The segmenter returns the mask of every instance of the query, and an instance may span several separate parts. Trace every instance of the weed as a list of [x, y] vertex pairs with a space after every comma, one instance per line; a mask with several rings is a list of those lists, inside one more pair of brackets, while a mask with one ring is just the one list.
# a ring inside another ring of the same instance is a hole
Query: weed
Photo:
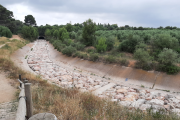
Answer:
[[5, 45], [0, 49], [10, 49], [11, 47], [7, 44]]
[[142, 85], [140, 86], [144, 88], [146, 86]]
[[28, 55], [27, 56], [26, 54], [25, 59], [27, 59]]

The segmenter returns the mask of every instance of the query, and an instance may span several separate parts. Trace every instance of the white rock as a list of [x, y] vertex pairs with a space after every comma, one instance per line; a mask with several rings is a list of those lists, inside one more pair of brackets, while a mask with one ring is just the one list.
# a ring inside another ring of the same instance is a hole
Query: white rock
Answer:
[[144, 111], [151, 108], [151, 105], [149, 104], [143, 104], [138, 108], [143, 111]]
[[131, 105], [129, 104], [133, 103], [129, 101], [120, 101], [119, 103], [124, 106], [128, 106], [127, 107]]
[[153, 99], [149, 101], [151, 102], [149, 103], [156, 105], [164, 105], [164, 101], [163, 100]]

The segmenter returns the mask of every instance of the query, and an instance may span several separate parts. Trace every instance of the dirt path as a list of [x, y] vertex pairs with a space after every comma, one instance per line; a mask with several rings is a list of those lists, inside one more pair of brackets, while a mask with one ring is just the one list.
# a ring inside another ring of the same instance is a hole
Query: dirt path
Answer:
[[13, 80], [12, 80], [8, 78], [7, 79], [6, 73], [5, 73], [1, 71], [0, 72], [0, 103], [9, 102], [15, 99], [15, 95], [17, 88], [16, 90], [13, 86]]
[[12, 35], [12, 39], [11, 37], [10, 40], [17, 39], [17, 40], [21, 40], [21, 38], [17, 35]]

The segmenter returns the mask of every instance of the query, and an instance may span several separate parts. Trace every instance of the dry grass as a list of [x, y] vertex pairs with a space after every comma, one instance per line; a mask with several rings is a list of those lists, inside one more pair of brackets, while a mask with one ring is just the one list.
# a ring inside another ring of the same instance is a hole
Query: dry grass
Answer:
[[10, 45], [9, 43], [10, 48], [6, 49], [0, 49], [0, 53], [2, 53], [0, 56], [0, 66], [4, 71], [8, 71], [9, 73], [9, 77], [16, 79], [17, 79], [19, 74], [21, 74], [23, 78], [27, 78], [32, 84], [32, 96], [33, 100], [34, 114], [44, 112], [50, 112], [54, 114], [61, 120], [178, 120], [175, 115], [172, 114], [168, 115], [158, 113], [154, 114], [150, 112], [143, 113], [142, 111], [138, 110], [134, 110], [128, 111], [130, 110], [121, 106], [116, 102], [112, 102], [107, 99], [102, 99], [89, 93], [82, 93], [78, 90], [74, 88], [75, 89], [64, 89], [48, 83], [47, 81], [43, 80], [38, 76], [33, 75], [25, 72], [19, 68], [15, 66], [13, 62], [9, 59], [9, 55], [16, 50], [23, 46], [25, 42], [17, 41], [13, 41]]

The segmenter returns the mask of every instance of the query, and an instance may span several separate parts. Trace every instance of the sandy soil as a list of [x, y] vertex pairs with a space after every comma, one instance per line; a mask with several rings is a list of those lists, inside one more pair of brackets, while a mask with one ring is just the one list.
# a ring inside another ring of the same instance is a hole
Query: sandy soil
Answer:
[[13, 35], [11, 39], [10, 37], [10, 40], [17, 39], [17, 40], [21, 40], [21, 38], [17, 35]]
[[14, 98], [15, 100], [15, 96], [14, 96], [16, 92], [17, 89], [14, 87], [13, 88], [14, 82], [14, 81], [8, 78], [7, 79], [6, 73], [5, 73], [1, 71], [0, 72], [0, 86], [1, 84], [0, 89], [0, 103], [7, 102], [9, 102], [13, 100]]

